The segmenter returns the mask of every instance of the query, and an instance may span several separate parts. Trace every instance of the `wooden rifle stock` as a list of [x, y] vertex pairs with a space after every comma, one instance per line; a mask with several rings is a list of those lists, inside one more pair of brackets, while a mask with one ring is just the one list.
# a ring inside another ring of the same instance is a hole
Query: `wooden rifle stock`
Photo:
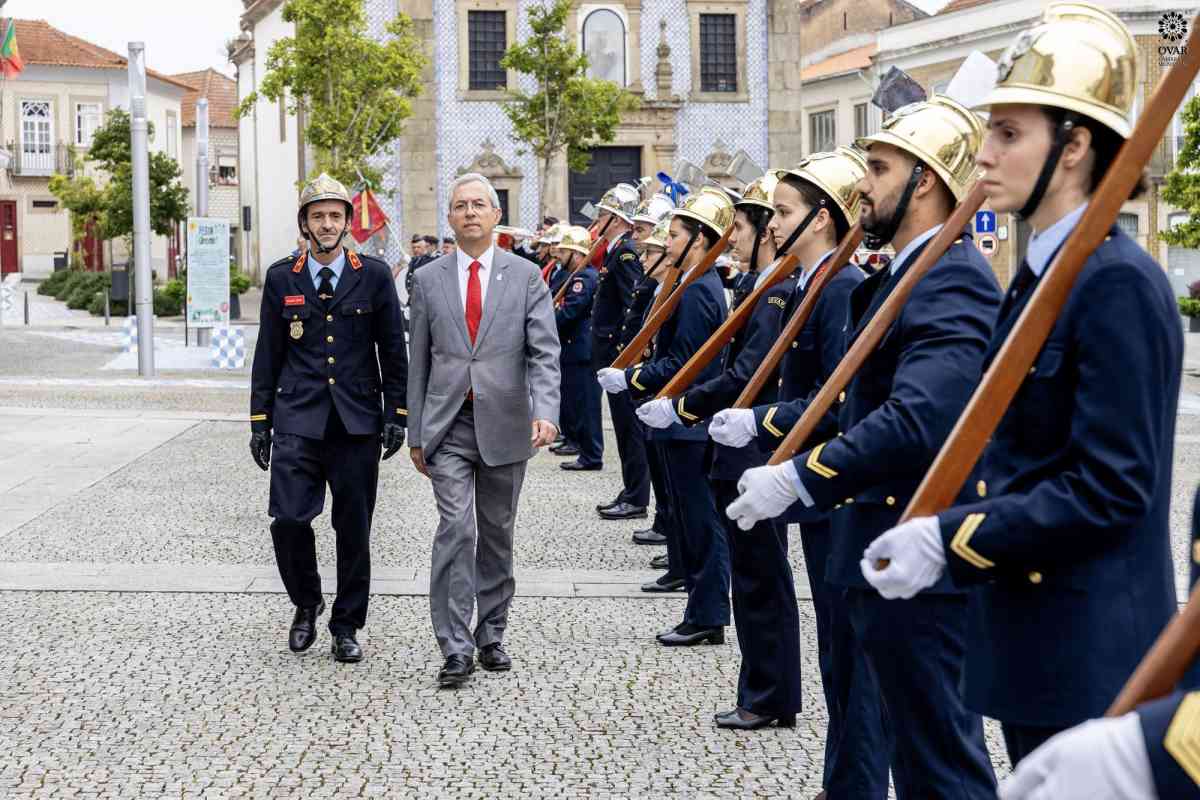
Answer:
[[850, 382], [898, 317], [917, 283], [929, 272], [945, 253], [962, 235], [963, 229], [983, 203], [984, 195], [982, 184], [977, 182], [895, 286], [806, 409], [797, 423], [774, 452], [768, 463], [777, 465], [791, 458], [797, 453], [841, 392]]
[[[934, 514], [951, 505], [1029, 371], [1062, 310], [1078, 276], [1092, 252], [1104, 241], [1124, 202], [1136, 184], [1200, 68], [1200, 15], [1192, 21], [1189, 38], [1178, 60], [1162, 78], [1132, 132], [1091, 197], [1087, 210], [1043, 277], [904, 512], [903, 520]], [[1167, 625], [1108, 710], [1106, 716], [1120, 716], [1140, 704], [1170, 693], [1200, 651], [1200, 597], [1194, 591], [1185, 609]]]
[[746, 323], [760, 300], [770, 289], [793, 273], [798, 263], [796, 255], [787, 255], [761, 284], [752, 291], [733, 312], [658, 393], [657, 398], [673, 398], [683, 393], [693, 384], [699, 374], [718, 356], [733, 337]]
[[685, 288], [705, 274], [724, 250], [733, 231], [732, 224], [707, 252], [696, 268], [691, 270], [680, 284], [665, 300], [660, 299], [667, 294], [665, 284], [656, 301], [657, 309], [650, 315], [642, 328], [630, 343], [616, 358], [610, 367], [617, 369], [624, 369], [632, 366], [660, 328], [670, 317], [679, 303]]
[[779, 337], [758, 367], [732, 407], [739, 409], [750, 408], [786, 354], [791, 344], [800, 333], [813, 311], [821, 293], [828, 284], [847, 263], [862, 241], [863, 232], [860, 224], [856, 224], [848, 232], [830, 258], [828, 265], [817, 272], [807, 290], [804, 299], [783, 328]]

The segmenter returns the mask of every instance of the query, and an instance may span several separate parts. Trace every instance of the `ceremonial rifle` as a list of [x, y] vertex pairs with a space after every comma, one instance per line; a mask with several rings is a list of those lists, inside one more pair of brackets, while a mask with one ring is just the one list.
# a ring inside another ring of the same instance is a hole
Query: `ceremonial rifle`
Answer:
[[828, 262], [817, 271], [808, 287], [803, 300], [786, 324], [777, 340], [758, 367], [732, 407], [742, 409], [750, 407], [780, 363], [792, 343], [797, 337], [810, 316], [822, 291], [848, 262], [862, 241], [863, 232], [860, 224], [856, 224], [848, 232]]
[[983, 185], [977, 182], [898, 282], [805, 410], [800, 419], [773, 453], [767, 464], [777, 465], [793, 457], [815, 429], [840, 393], [844, 390], [896, 320], [916, 285], [935, 265], [945, 253], [962, 235], [963, 229], [984, 202]]
[[[716, 243], [710, 248], [697, 266], [689, 272], [681, 282], [648, 318], [643, 327], [630, 343], [617, 357], [610, 366], [615, 369], [624, 369], [630, 367], [662, 326], [670, 317], [679, 303], [686, 288], [705, 274], [724, 250], [733, 231], [731, 224]], [[699, 234], [692, 235], [688, 245], [681, 253], [681, 257], [690, 251], [691, 246]], [[666, 292], [660, 290], [660, 298]]]

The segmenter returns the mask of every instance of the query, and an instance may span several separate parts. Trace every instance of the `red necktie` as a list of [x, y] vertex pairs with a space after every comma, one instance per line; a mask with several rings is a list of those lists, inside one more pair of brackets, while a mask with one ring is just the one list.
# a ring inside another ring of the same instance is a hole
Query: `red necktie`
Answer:
[[465, 320], [471, 343], [474, 345], [482, 314], [481, 284], [478, 273], [482, 265], [476, 260], [469, 265], [470, 274], [468, 281], [465, 312]]

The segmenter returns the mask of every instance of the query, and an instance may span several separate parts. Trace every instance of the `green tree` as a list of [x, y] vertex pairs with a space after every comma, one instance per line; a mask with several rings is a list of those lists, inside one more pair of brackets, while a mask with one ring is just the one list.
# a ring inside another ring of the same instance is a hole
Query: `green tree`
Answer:
[[377, 187], [382, 175], [368, 164], [369, 157], [389, 150], [390, 144], [402, 131], [404, 121], [412, 114], [411, 100], [422, 91], [421, 73], [426, 63], [420, 39], [413, 33], [412, 20], [400, 13], [386, 25], [387, 41], [379, 42], [368, 34], [363, 0], [288, 0], [283, 8], [283, 20], [295, 24], [295, 36], [276, 40], [267, 54], [267, 69], [259, 91], [250, 93], [236, 109], [239, 117], [251, 113], [260, 96], [276, 102], [285, 96], [291, 113], [304, 112], [306, 141], [313, 146], [316, 161], [314, 173], [326, 172], [349, 186], [357, 183], [359, 173]]
[[1170, 245], [1191, 248], [1200, 248], [1200, 95], [1187, 102], [1182, 111], [1184, 140], [1174, 167], [1167, 176], [1163, 194], [1164, 200], [1188, 212], [1188, 220], [1161, 233], [1160, 237]]
[[79, 174], [78, 169], [75, 177], [58, 174], [51, 176], [49, 183], [49, 191], [70, 214], [72, 253], [86, 235], [90, 224], [99, 227], [100, 220], [105, 208], [105, 193], [91, 177]]
[[523, 145], [520, 153], [530, 152], [540, 161], [540, 180], [541, 216], [545, 217], [546, 191], [551, 161], [565, 149], [569, 170], [585, 172], [590, 162], [589, 148], [613, 140], [622, 114], [640, 106], [637, 97], [610, 81], [587, 78], [587, 56], [579, 52], [564, 28], [574, 0], [555, 0], [550, 6], [531, 6], [527, 16], [532, 35], [523, 41], [510, 46], [501, 60], [500, 65], [532, 79], [532, 91], [509, 91], [503, 108], [514, 129], [512, 138]]

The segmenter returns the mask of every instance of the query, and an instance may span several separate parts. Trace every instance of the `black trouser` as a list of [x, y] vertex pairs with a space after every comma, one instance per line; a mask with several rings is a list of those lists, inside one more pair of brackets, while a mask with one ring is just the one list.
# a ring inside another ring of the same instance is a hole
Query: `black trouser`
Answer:
[[1002, 732], [1011, 765], [1015, 768], [1017, 764], [1050, 738], [1067, 728], [1065, 727], [1051, 727], [1020, 725], [1001, 723]]
[[352, 633], [365, 625], [370, 585], [369, 535], [376, 496], [381, 444], [379, 435], [348, 435], [335, 409], [331, 410], [323, 440], [279, 433], [273, 438], [269, 515], [275, 519], [270, 528], [280, 575], [293, 605], [312, 608], [323, 599], [311, 521], [323, 511], [326, 483], [332, 495], [332, 526], [336, 535], [337, 569], [337, 592], [329, 623], [331, 633]]
[[649, 504], [650, 484], [646, 453], [646, 445], [644, 428], [636, 416], [634, 402], [627, 391], [614, 394], [607, 394], [622, 471], [623, 487], [619, 500], [644, 509]]
[[646, 452], [649, 477], [653, 490], [655, 507], [652, 525], [652, 529], [665, 536], [669, 536], [673, 526], [671, 505], [666, 486], [665, 469], [659, 447], [652, 441], [646, 441]]
[[591, 466], [603, 464], [603, 438], [600, 397], [603, 392], [589, 364], [563, 363], [561, 367], [562, 407], [560, 418], [564, 435], [567, 441], [572, 442], [579, 448], [578, 462]]
[[704, 441], [671, 439], [663, 441], [660, 452], [664, 459], [667, 487], [670, 494], [680, 563], [688, 597], [683, 622], [702, 628], [727, 626], [730, 620], [730, 568], [728, 544], [707, 477], [705, 453], [707, 445]]

